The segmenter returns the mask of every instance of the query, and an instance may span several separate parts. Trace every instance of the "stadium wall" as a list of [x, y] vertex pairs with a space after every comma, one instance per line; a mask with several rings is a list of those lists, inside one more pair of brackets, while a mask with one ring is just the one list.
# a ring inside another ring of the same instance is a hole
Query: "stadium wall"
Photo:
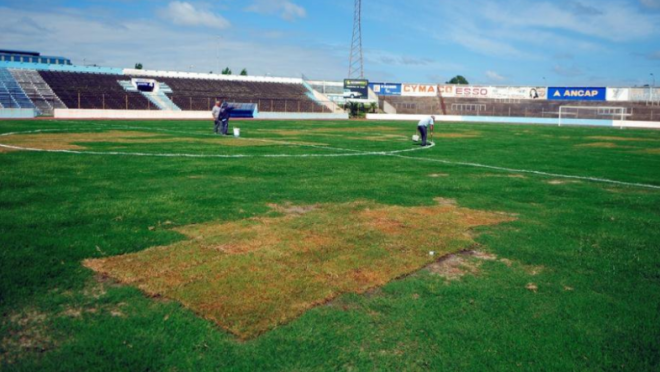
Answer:
[[[436, 122], [443, 122], [491, 123], [518, 124], [558, 125], [558, 118], [539, 118], [517, 117], [500, 117], [478, 116], [452, 116], [436, 115]], [[660, 122], [634, 121], [608, 120], [578, 119], [563, 118], [561, 122], [564, 125], [589, 126], [618, 127], [616, 128], [635, 128], [660, 129]], [[367, 120], [408, 121], [419, 121], [429, 115], [375, 114], [367, 114]]]
[[0, 108], [0, 119], [27, 119], [36, 118], [37, 114], [35, 109], [27, 109], [5, 108]]
[[[113, 110], [91, 109], [54, 109], [54, 117], [57, 119], [106, 119], [151, 120], [212, 120], [210, 111], [171, 111], [149, 110]], [[332, 113], [264, 113], [260, 112], [254, 117], [257, 119], [292, 120], [348, 120], [348, 113], [343, 113], [334, 114]]]

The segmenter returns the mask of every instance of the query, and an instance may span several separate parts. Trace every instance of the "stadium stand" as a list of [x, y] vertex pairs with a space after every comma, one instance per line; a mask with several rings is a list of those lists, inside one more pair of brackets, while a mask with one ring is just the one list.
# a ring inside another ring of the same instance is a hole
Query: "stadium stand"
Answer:
[[227, 101], [258, 104], [259, 111], [264, 112], [322, 112], [328, 109], [310, 98], [308, 89], [302, 84], [271, 82], [192, 79], [188, 78], [159, 77], [157, 80], [166, 84], [171, 88], [172, 93], [168, 95], [173, 102], [184, 111], [207, 111], [211, 109], [216, 99]]
[[171, 89], [168, 85], [164, 83], [160, 83], [160, 89], [157, 91], [140, 91], [131, 81], [121, 80], [117, 82], [123, 87], [125, 91], [130, 92], [138, 92], [146, 98], [158, 108], [158, 109], [168, 111], [182, 111], [179, 107], [174, 104], [166, 93], [172, 93]]
[[34, 109], [35, 107], [31, 100], [30, 100], [21, 87], [16, 81], [7, 68], [0, 68], [0, 104], [2, 104], [3, 108], [19, 108]]
[[316, 81], [308, 81], [312, 88], [318, 92], [328, 95], [342, 95], [344, 90], [343, 83], [338, 82]]
[[[608, 102], [545, 100], [504, 100], [477, 98], [444, 98], [446, 115], [479, 116], [514, 117], [557, 118], [559, 113], [559, 106], [607, 106], [626, 107], [628, 114], [626, 120], [647, 121], [660, 120], [660, 110], [656, 107], [650, 105], [646, 102]], [[379, 100], [382, 108], [384, 102], [391, 104], [396, 110], [397, 114], [438, 114], [443, 113], [440, 97], [380, 96]], [[582, 113], [584, 119], [601, 119], [606, 118], [596, 110]]]
[[9, 69], [10, 72], [16, 81], [21, 87], [27, 96], [35, 105], [41, 115], [53, 115], [53, 110], [57, 108], [66, 108], [63, 102], [59, 99], [48, 85], [42, 78], [37, 71], [31, 70], [23, 70]]
[[[42, 56], [39, 52], [0, 50], [0, 109], [24, 109], [44, 115], [52, 115], [55, 109], [88, 109], [182, 111], [210, 111], [216, 99], [248, 105], [245, 112], [286, 113], [345, 113], [344, 109], [332, 101], [343, 102], [344, 86], [342, 81], [315, 81], [305, 78], [287, 78], [264, 76], [233, 76], [187, 72], [144, 70], [72, 65], [69, 59], [62, 57]], [[574, 114], [586, 119], [603, 119], [621, 107], [626, 108], [625, 120], [642, 121], [660, 121], [660, 89], [648, 87], [607, 88], [607, 101], [522, 99], [530, 94], [520, 96], [521, 87], [489, 87], [499, 93], [478, 95], [453, 93], [445, 96], [431, 96], [401, 89], [398, 95], [376, 97], [370, 89], [369, 99], [379, 100], [381, 110], [388, 114], [437, 114], [461, 116], [473, 116], [557, 118], [562, 106], [580, 106], [599, 107], [599, 110], [576, 110]], [[159, 89], [144, 89], [143, 82], [132, 78], [145, 80]], [[194, 116], [200, 113], [188, 113]]]
[[138, 92], [126, 92], [118, 82], [121, 78], [116, 75], [51, 71], [39, 71], [40, 75], [67, 107], [77, 109], [103, 109], [126, 110], [159, 110], [149, 100]]

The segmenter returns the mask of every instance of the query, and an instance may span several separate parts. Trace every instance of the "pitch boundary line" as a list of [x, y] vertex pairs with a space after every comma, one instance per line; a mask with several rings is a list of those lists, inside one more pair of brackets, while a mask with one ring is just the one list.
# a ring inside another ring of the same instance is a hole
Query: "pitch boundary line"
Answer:
[[439, 163], [450, 165], [454, 165], [481, 168], [506, 172], [511, 173], [522, 173], [538, 175], [548, 177], [580, 180], [601, 183], [606, 183], [624, 186], [647, 188], [660, 190], [660, 186], [656, 185], [638, 183], [619, 181], [604, 178], [584, 176], [578, 176], [559, 174], [547, 172], [531, 170], [519, 169], [494, 166], [476, 163], [464, 162], [459, 162], [440, 159], [435, 159], [416, 157], [394, 154], [393, 157]]

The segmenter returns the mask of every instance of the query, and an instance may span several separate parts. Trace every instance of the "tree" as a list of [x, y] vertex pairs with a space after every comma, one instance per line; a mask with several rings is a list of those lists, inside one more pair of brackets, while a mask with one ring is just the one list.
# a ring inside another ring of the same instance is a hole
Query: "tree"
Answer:
[[228, 67], [226, 67], [226, 68], [222, 70], [222, 74], [225, 75], [232, 75], [232, 70]]
[[144, 69], [143, 68], [143, 64], [141, 63], [136, 63], [135, 65], [135, 69], [140, 70]]
[[457, 75], [457, 76], [448, 81], [447, 84], [465, 85], [469, 85], [469, 83], [466, 78], [461, 75]]
[[248, 76], [248, 73], [246, 68], [244, 68], [240, 73], [241, 76]]

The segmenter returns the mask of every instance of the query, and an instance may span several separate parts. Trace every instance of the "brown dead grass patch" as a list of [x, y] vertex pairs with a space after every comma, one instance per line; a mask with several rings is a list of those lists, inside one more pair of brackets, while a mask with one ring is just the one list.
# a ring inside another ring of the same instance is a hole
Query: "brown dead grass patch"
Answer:
[[462, 250], [475, 243], [469, 233], [475, 227], [493, 225], [513, 220], [510, 216], [458, 207], [452, 203], [418, 207], [387, 206], [369, 202], [319, 205], [314, 207], [270, 206], [276, 210], [280, 208], [285, 215], [280, 217], [264, 217], [226, 223], [211, 223], [181, 227], [176, 229], [190, 239], [168, 246], [151, 248], [135, 254], [84, 261], [85, 266], [125, 284], [136, 286], [149, 295], [174, 299], [206, 318], [244, 339], [253, 337], [295, 318], [312, 307], [323, 304], [344, 293], [362, 293], [414, 272], [434, 261], [429, 251], [444, 255]]
[[576, 180], [555, 179], [553, 180], [546, 181], [547, 184], [554, 185], [559, 185], [574, 184], [578, 184], [583, 182]]
[[438, 275], [450, 281], [460, 280], [464, 275], [474, 275], [478, 273], [483, 261], [497, 261], [498, 259], [496, 255], [490, 253], [479, 251], [465, 251], [463, 252], [443, 257], [438, 261], [427, 266], [427, 270], [436, 275]]
[[385, 134], [380, 135], [372, 135], [359, 137], [355, 136], [349, 137], [345, 137], [346, 139], [357, 140], [366, 140], [376, 142], [390, 142], [394, 141], [403, 142], [407, 142], [411, 139], [408, 137], [403, 135]]
[[434, 174], [429, 174], [429, 177], [433, 178], [448, 177], [449, 175], [450, 174], [442, 173], [432, 173]]
[[281, 136], [297, 136], [315, 134], [337, 134], [339, 135], [347, 133], [356, 133], [356, 132], [369, 134], [377, 131], [386, 132], [391, 132], [400, 131], [401, 128], [388, 127], [384, 126], [375, 126], [371, 127], [367, 127], [321, 128], [292, 129], [264, 129], [259, 132], [269, 133]]
[[[87, 144], [97, 143], [130, 144], [145, 144], [190, 143], [211, 144], [220, 146], [237, 147], [272, 146], [274, 144], [268, 142], [239, 140], [225, 137], [209, 138], [175, 137], [166, 135], [143, 132], [125, 131], [107, 131], [109, 132], [77, 133], [51, 133], [29, 134], [19, 134], [2, 138], [2, 143], [8, 145], [45, 150], [83, 150], [88, 148]], [[13, 150], [0, 147], [0, 151], [7, 152]], [[310, 144], [301, 142], [295, 142], [292, 144]]]
[[2, 322], [2, 328], [7, 331], [0, 340], [0, 363], [6, 363], [11, 364], [17, 361], [18, 359], [31, 354], [40, 354], [56, 348], [56, 343], [51, 336], [47, 325], [48, 315], [36, 310], [27, 310], [22, 312], [3, 315]]
[[576, 147], [583, 148], [619, 148], [626, 149], [633, 148], [635, 147], [628, 146], [624, 146], [611, 142], [597, 142], [593, 143], [583, 144], [576, 145]]
[[522, 174], [506, 174], [490, 173], [486, 173], [484, 174], [480, 174], [477, 176], [482, 177], [483, 177], [504, 178], [506, 178], [527, 179], [528, 177]]
[[655, 149], [649, 149], [643, 150], [640, 152], [647, 154], [660, 155], [660, 148], [653, 148]]
[[638, 142], [642, 142], [657, 141], [656, 139], [644, 138], [625, 137], [617, 136], [593, 136], [589, 137], [586, 137], [589, 139], [607, 141], [619, 141]]
[[461, 138], [474, 138], [481, 137], [481, 132], [467, 132], [453, 133], [449, 133], [435, 132], [434, 134], [434, 138], [458, 139]]
[[370, 126], [366, 127], [355, 127], [333, 128], [319, 128], [315, 130], [322, 133], [355, 133], [357, 132], [362, 133], [385, 132], [399, 132], [402, 128], [398, 127], [376, 126]]
[[277, 212], [290, 215], [291, 214], [297, 215], [302, 214], [308, 213], [318, 209], [320, 205], [302, 205], [304, 206], [295, 205], [290, 202], [288, 202], [283, 205], [275, 204], [268, 204], [268, 207]]

